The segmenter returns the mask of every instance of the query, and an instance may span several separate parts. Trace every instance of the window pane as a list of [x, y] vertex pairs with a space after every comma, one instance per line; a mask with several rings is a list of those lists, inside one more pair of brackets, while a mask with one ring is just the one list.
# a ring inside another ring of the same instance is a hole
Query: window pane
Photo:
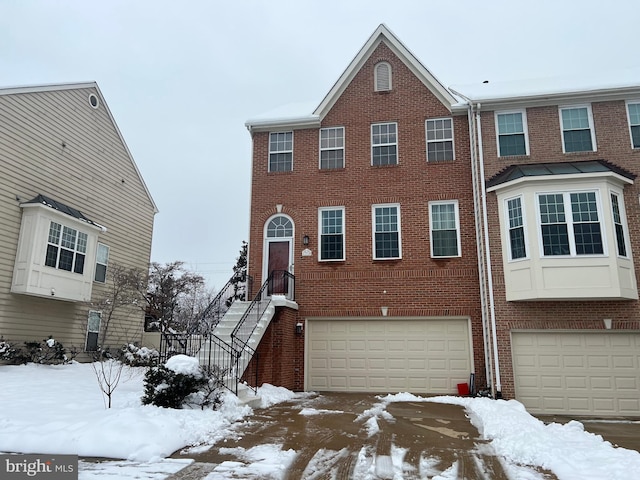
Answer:
[[541, 217], [541, 223], [545, 224], [552, 223], [565, 223], [564, 202], [562, 194], [550, 194], [548, 195], [539, 195], [539, 201]]
[[585, 129], [589, 129], [588, 109], [585, 107], [579, 107], [581, 108], [562, 109], [562, 115], [563, 129], [566, 130]]
[[631, 126], [632, 125], [640, 125], [640, 103], [635, 103], [637, 104], [628, 104], [629, 116]]
[[89, 352], [92, 351], [97, 351], [98, 349], [98, 333], [88, 332], [87, 336], [87, 340], [85, 350]]
[[63, 229], [61, 245], [66, 248], [72, 249], [76, 249], [76, 242], [77, 230], [64, 226]]
[[97, 265], [96, 263], [95, 281], [104, 283], [106, 280], [106, 276], [107, 266], [103, 264], [98, 263]]
[[74, 264], [74, 273], [78, 273], [81, 274], [83, 273], [84, 265], [85, 255], [82, 254], [77, 252]]
[[580, 193], [573, 193], [570, 195], [573, 220], [575, 222], [597, 222], [598, 220], [596, 201], [595, 192], [582, 192]]
[[543, 252], [545, 256], [550, 255], [568, 255], [570, 254], [568, 233], [566, 224], [552, 224], [550, 225], [542, 225]]
[[60, 257], [58, 267], [60, 269], [68, 271], [72, 271], [73, 263], [73, 251], [68, 250], [64, 249], [60, 249]]
[[509, 134], [520, 134], [524, 133], [522, 117], [522, 113], [516, 112], [515, 113], [503, 114], [498, 114], [498, 132], [500, 135]]
[[618, 256], [626, 256], [626, 245], [624, 235], [624, 228], [622, 224], [622, 220], [619, 207], [618, 196], [613, 193], [611, 196], [613, 219], [614, 220], [616, 237]]
[[376, 258], [395, 258], [399, 257], [399, 248], [398, 233], [397, 232], [393, 233], [375, 233], [376, 247]]
[[432, 232], [433, 250], [433, 254], [435, 257], [448, 256], [458, 256], [457, 239], [457, 230], [435, 230]]
[[339, 149], [337, 150], [327, 150], [321, 151], [321, 159], [320, 168], [323, 169], [344, 168], [344, 163], [343, 158], [344, 154], [343, 150]]
[[62, 228], [60, 224], [53, 222], [51, 222], [49, 231], [48, 242], [50, 243], [59, 244], [60, 235], [61, 229]]
[[326, 260], [339, 260], [343, 259], [343, 235], [339, 234], [335, 235], [322, 235], [321, 244], [321, 259]]
[[524, 237], [524, 227], [518, 227], [509, 231], [510, 240], [511, 256], [512, 259], [526, 258], [526, 251]]
[[453, 142], [449, 141], [445, 141], [443, 142], [433, 142], [428, 144], [428, 161], [448, 161], [454, 159], [453, 150]]
[[574, 234], [576, 246], [576, 255], [603, 254], [603, 249], [602, 238], [600, 230], [600, 223], [584, 223], [582, 224], [574, 224]]
[[632, 126], [631, 129], [632, 134], [633, 148], [640, 148], [640, 126]]
[[397, 163], [396, 158], [396, 145], [390, 146], [374, 147], [373, 152], [373, 166], [388, 165], [392, 165]]
[[273, 172], [290, 171], [292, 170], [292, 153], [277, 153], [270, 155], [270, 160], [269, 171]]
[[107, 264], [108, 262], [109, 250], [108, 246], [102, 244], [98, 244], [97, 253], [97, 262], [103, 264]]
[[526, 155], [526, 151], [525, 138], [524, 134], [514, 134], [512, 135], [500, 135], [499, 139], [500, 157], [505, 156]]
[[375, 209], [376, 227], [376, 232], [380, 232], [397, 231], [398, 227], [397, 216], [397, 207], [379, 207]]
[[590, 130], [575, 130], [571, 131], [565, 131], [564, 134], [565, 152], [593, 151], [592, 145], [591, 136]]
[[81, 253], [86, 253], [87, 242], [87, 238], [88, 238], [87, 234], [78, 231], [78, 235], [77, 244], [76, 250]]
[[58, 254], [58, 247], [49, 244], [47, 247], [45, 262], [45, 265], [51, 267], [56, 267]]

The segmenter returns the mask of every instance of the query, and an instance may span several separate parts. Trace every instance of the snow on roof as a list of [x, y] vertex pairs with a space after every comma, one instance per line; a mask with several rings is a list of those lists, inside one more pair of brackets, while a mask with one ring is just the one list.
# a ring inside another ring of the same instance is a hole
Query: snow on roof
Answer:
[[460, 84], [449, 88], [475, 101], [492, 101], [513, 99], [514, 100], [533, 97], [548, 96], [568, 96], [572, 94], [613, 92], [621, 90], [636, 89], [640, 96], [640, 67], [615, 70], [604, 70], [587, 75], [581, 74], [552, 77], [495, 82], [490, 80], [477, 84]]

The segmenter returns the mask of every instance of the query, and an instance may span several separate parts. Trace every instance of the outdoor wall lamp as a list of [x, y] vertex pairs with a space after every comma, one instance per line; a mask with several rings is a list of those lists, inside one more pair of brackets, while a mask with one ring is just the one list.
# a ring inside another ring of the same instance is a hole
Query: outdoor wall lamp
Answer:
[[304, 235], [302, 239], [302, 241], [303, 245], [308, 246], [309, 244], [309, 237], [308, 235]]
[[296, 324], [296, 334], [302, 334], [303, 330], [303, 324], [299, 322], [299, 323]]

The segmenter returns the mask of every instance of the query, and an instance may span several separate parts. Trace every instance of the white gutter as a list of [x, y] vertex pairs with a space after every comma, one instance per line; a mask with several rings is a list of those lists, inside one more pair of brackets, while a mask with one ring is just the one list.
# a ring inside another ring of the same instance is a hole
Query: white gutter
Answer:
[[[488, 222], [486, 200], [486, 185], [483, 177], [481, 181], [483, 222], [487, 271], [487, 275], [489, 299], [489, 304], [493, 343], [493, 353], [494, 357], [496, 392], [493, 398], [502, 398], [497, 338], [494, 296], [493, 289], [492, 271], [488, 227]], [[480, 110], [481, 106], [479, 102], [477, 105], [476, 116], [480, 170], [484, 178], [484, 162], [483, 155]]]

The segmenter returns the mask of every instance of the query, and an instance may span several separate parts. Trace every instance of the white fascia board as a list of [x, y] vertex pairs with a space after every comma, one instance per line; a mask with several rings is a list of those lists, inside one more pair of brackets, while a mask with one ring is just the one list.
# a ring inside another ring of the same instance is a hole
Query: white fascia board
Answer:
[[288, 129], [319, 128], [321, 124], [320, 118], [316, 115], [309, 115], [311, 116], [294, 117], [288, 118], [268, 119], [250, 120], [245, 123], [245, 125], [250, 132], [258, 132]]
[[97, 88], [97, 83], [93, 80], [88, 82], [79, 82], [55, 84], [20, 86], [4, 87], [0, 88], [0, 95], [5, 95], [42, 92], [49, 91], [70, 90], [74, 89]]

